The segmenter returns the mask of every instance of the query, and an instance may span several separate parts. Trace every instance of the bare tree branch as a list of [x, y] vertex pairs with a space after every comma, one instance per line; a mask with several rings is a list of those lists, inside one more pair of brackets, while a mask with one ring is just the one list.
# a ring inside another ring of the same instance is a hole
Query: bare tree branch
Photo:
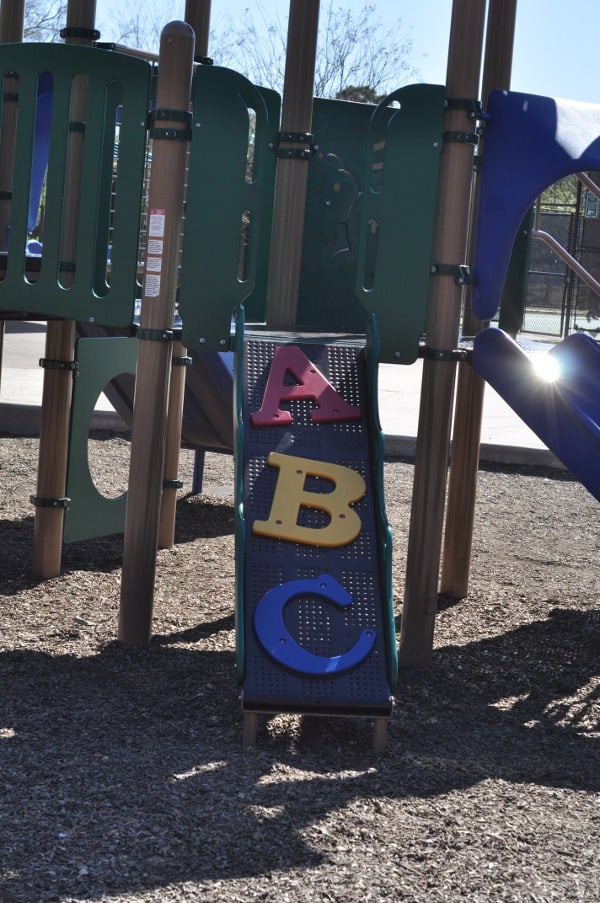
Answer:
[[[387, 29], [377, 14], [376, 3], [366, 3], [357, 14], [342, 6], [337, 6], [330, 0], [321, 16], [315, 76], [315, 96], [335, 97], [351, 86], [360, 86], [370, 89], [378, 96], [393, 90], [418, 74], [411, 55], [413, 50], [412, 38], [400, 19], [393, 30]], [[230, 16], [221, 28], [212, 34], [211, 53], [219, 64], [228, 66], [244, 73], [253, 81], [281, 91], [283, 83], [287, 37], [287, 22], [284, 18], [269, 23], [262, 7], [258, 4], [245, 9], [243, 17], [233, 22]]]
[[58, 40], [60, 31], [66, 20], [66, 2], [62, 0], [26, 0], [25, 4], [24, 27], [24, 41], [43, 42]]

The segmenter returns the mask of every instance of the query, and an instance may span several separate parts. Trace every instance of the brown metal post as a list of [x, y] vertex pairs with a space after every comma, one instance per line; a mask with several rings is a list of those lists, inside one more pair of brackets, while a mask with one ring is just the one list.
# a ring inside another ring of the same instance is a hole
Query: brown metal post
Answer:
[[306, 143], [298, 140], [298, 136], [311, 134], [314, 80], [319, 12], [319, 0], [291, 0], [287, 42], [287, 52], [282, 107], [281, 136], [278, 161], [266, 313], [267, 323], [275, 329], [291, 329], [296, 323], [308, 172], [308, 157], [310, 150]]
[[166, 421], [172, 353], [171, 340], [180, 246], [180, 231], [183, 208], [188, 129], [179, 117], [189, 110], [194, 48], [194, 32], [185, 22], [170, 22], [162, 31], [155, 107], [166, 117], [155, 120], [161, 126], [154, 133], [152, 166], [149, 190], [149, 243], [144, 278], [132, 434], [130, 471], [125, 528], [119, 628], [118, 639], [128, 644], [142, 646], [150, 641], [164, 462]]
[[[61, 560], [64, 510], [57, 501], [65, 496], [68, 447], [68, 436], [72, 389], [72, 373], [67, 369], [49, 369], [44, 372], [40, 434], [38, 475], [36, 497], [32, 567], [34, 575], [44, 578], [56, 576], [60, 572]], [[79, 210], [79, 184], [84, 136], [83, 132], [71, 131], [69, 139], [69, 169], [65, 191], [65, 202], [61, 244], [61, 260], [69, 263], [75, 260]], [[47, 323], [45, 357], [50, 361], [73, 362], [76, 334], [74, 320], [54, 320]], [[89, 44], [93, 42], [92, 32], [94, 28], [96, 0], [69, 0], [67, 15], [67, 29], [77, 29], [78, 35], [65, 38], [70, 43]], [[74, 121], [86, 122], [87, 87], [84, 79], [77, 79], [73, 84], [71, 115]], [[73, 274], [67, 269], [61, 275], [61, 282], [67, 287]], [[89, 36], [81, 36], [81, 30], [90, 32]]]
[[184, 19], [193, 29], [195, 33], [195, 59], [202, 57], [207, 57], [208, 53], [209, 32], [211, 8], [211, 0], [186, 0]]
[[[17, 109], [17, 103], [8, 99], [18, 88], [18, 80], [6, 76], [3, 87], [5, 99], [3, 107], [3, 115], [0, 144], [0, 188], [5, 195], [11, 191], [14, 163], [14, 146]], [[0, 43], [18, 42], [22, 41], [24, 20], [24, 0], [17, 0], [11, 3], [5, 2], [0, 5]], [[11, 209], [11, 201], [3, 198], [0, 202], [0, 251], [6, 251]], [[0, 320], [0, 382], [1, 378], [5, 321]]]
[[[432, 650], [443, 523], [455, 366], [451, 361], [425, 359], [423, 372], [403, 612], [398, 661], [403, 666], [424, 666], [430, 662]], [[465, 263], [473, 163], [473, 148], [469, 143], [451, 140], [454, 132], [465, 132], [464, 110], [450, 106], [444, 120], [446, 139], [441, 157], [433, 264], [454, 266]], [[477, 97], [478, 93], [485, 7], [485, 0], [453, 0], [446, 87], [448, 97], [460, 99]], [[427, 345], [438, 353], [455, 348], [458, 338], [463, 290], [453, 275], [442, 274], [432, 277], [427, 328]]]
[[[454, 424], [452, 462], [450, 472], [441, 583], [441, 592], [456, 599], [464, 598], [468, 592], [475, 509], [478, 465], [485, 382], [468, 364], [460, 364], [459, 369]], [[485, 105], [491, 89], [508, 89], [510, 84], [517, 0], [490, 0], [488, 16], [483, 78], [482, 99]], [[471, 311], [468, 292], [463, 324], [463, 334], [474, 335], [484, 326]], [[471, 229], [471, 246], [476, 223], [474, 218]]]
[[[187, 367], [178, 365], [187, 358], [187, 351], [179, 340], [173, 343], [173, 366], [170, 382], [164, 468], [164, 484], [159, 527], [158, 545], [160, 549], [170, 548], [174, 545], [176, 516], [177, 488]], [[195, 58], [206, 57], [208, 53], [209, 29], [211, 0], [186, 0], [185, 20], [195, 32]]]

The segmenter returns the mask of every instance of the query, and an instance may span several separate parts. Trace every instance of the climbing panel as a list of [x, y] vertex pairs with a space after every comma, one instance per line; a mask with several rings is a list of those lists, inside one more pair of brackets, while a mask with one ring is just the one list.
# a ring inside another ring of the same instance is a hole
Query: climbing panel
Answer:
[[363, 339], [338, 341], [335, 337], [249, 334], [238, 342], [236, 379], [237, 443], [237, 583], [238, 676], [242, 686], [242, 704], [248, 726], [259, 712], [288, 712], [389, 718], [396, 675], [396, 653], [391, 594], [390, 564], [391, 540], [383, 505], [381, 436], [377, 419], [375, 371]]

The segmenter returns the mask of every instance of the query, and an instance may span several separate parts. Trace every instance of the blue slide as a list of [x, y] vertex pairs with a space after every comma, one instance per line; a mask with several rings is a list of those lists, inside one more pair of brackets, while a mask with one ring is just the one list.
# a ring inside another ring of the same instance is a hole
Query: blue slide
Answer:
[[512, 338], [497, 328], [484, 329], [475, 339], [472, 365], [506, 401], [548, 447], [571, 471], [578, 480], [600, 501], [600, 345], [590, 337], [581, 333], [571, 335], [546, 354], [549, 362], [554, 364], [555, 375], [553, 379], [545, 379], [534, 365], [533, 361]]

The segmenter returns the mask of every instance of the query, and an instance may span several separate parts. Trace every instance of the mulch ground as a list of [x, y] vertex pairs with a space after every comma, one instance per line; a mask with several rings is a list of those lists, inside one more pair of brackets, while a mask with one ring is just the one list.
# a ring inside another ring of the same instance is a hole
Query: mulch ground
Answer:
[[[286, 717], [261, 718], [256, 748], [242, 749], [242, 721], [235, 678], [232, 460], [226, 455], [208, 455], [203, 495], [190, 494], [194, 455], [184, 449], [180, 471], [187, 484], [179, 497], [176, 545], [158, 554], [153, 641], [147, 650], [125, 648], [116, 643], [122, 545], [120, 536], [66, 545], [61, 576], [42, 582], [31, 577], [33, 518], [28, 498], [35, 491], [36, 439], [0, 437], [0, 900], [4, 903], [104, 900], [143, 903], [208, 900], [249, 901], [590, 901], [600, 899], [600, 540], [597, 502], [564, 472], [484, 469], [480, 474], [469, 597], [457, 604], [441, 598], [431, 667], [401, 672], [385, 754], [376, 760], [371, 753], [371, 726], [363, 720]], [[410, 462], [389, 460], [385, 467], [388, 514], [395, 536], [395, 602], [400, 619], [413, 470]], [[90, 445], [91, 470], [102, 491], [125, 486], [129, 445], [123, 437], [97, 436]]]

